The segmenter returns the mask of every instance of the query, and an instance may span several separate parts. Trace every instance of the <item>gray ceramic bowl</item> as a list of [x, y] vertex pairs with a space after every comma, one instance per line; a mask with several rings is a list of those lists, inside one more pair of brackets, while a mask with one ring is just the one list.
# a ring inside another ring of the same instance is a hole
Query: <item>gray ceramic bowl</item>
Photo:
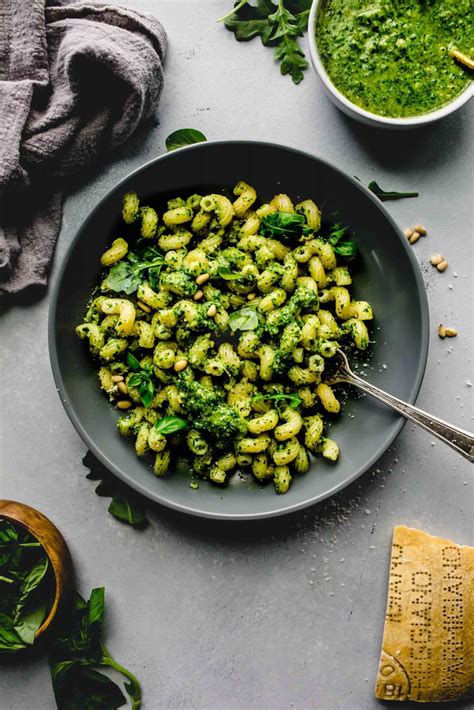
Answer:
[[379, 200], [358, 182], [319, 158], [287, 147], [266, 143], [236, 141], [202, 143], [154, 159], [132, 173], [109, 192], [85, 219], [68, 251], [54, 285], [49, 316], [49, 343], [53, 373], [60, 397], [73, 424], [85, 443], [107, 468], [128, 484], [152, 500], [184, 512], [212, 518], [231, 519], [265, 518], [300, 509], [325, 499], [354, 481], [380, 457], [401, 430], [405, 420], [368, 398], [349, 397], [342, 415], [331, 427], [331, 434], [341, 445], [340, 461], [335, 466], [318, 459], [306, 475], [296, 479], [286, 496], [275, 495], [272, 485], [262, 488], [252, 481], [235, 475], [225, 490], [202, 481], [198, 490], [191, 490], [189, 473], [184, 466], [166, 478], [156, 478], [148, 464], [137, 458], [131, 441], [119, 435], [114, 426], [118, 413], [98, 389], [97, 378], [84, 345], [74, 333], [74, 327], [82, 321], [87, 301], [100, 273], [100, 256], [112, 239], [120, 233], [121, 198], [127, 190], [136, 190], [145, 202], [157, 196], [183, 195], [235, 184], [240, 178], [252, 184], [264, 200], [284, 190], [294, 198], [313, 197], [327, 215], [337, 210], [339, 219], [354, 230], [361, 253], [353, 290], [356, 297], [369, 300], [374, 305], [374, 344], [371, 349], [371, 361], [366, 370], [372, 382], [413, 403], [418, 392], [426, 364], [429, 326], [427, 302], [421, 273], [406, 240]]

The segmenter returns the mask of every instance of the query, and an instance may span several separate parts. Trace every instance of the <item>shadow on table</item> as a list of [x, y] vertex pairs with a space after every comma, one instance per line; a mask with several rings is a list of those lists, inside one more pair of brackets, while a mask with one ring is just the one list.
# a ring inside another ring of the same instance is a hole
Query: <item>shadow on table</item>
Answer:
[[[464, 151], [470, 134], [470, 112], [469, 103], [454, 114], [438, 122], [418, 128], [402, 130], [393, 130], [371, 127], [350, 118], [334, 107], [334, 112], [345, 126], [356, 142], [360, 144], [374, 163], [374, 176], [378, 167], [396, 170], [403, 167], [404, 170], [417, 169], [431, 172], [442, 167], [447, 161], [452, 162], [460, 151]], [[390, 188], [396, 189], [391, 184]]]

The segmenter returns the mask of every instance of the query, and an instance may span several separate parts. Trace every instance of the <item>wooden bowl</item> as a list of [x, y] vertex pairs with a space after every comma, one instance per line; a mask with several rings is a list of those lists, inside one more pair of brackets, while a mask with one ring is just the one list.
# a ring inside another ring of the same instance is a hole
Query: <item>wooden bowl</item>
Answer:
[[49, 628], [67, 604], [72, 590], [73, 574], [72, 561], [69, 550], [62, 535], [53, 523], [39, 511], [23, 503], [0, 499], [0, 516], [14, 523], [23, 526], [45, 549], [53, 570], [55, 581], [55, 592], [53, 602], [49, 613], [36, 633], [36, 639]]

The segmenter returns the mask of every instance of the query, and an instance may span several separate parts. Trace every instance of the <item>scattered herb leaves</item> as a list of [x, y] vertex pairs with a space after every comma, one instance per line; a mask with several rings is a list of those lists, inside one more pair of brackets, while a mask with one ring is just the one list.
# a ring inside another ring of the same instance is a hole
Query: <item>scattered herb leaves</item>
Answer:
[[233, 32], [237, 41], [246, 41], [259, 36], [264, 46], [274, 47], [274, 57], [280, 64], [280, 70], [283, 75], [289, 74], [295, 84], [300, 83], [304, 77], [304, 72], [308, 67], [308, 63], [304, 53], [297, 40], [306, 32], [311, 4], [311, 0], [279, 0], [275, 3], [270, 0], [258, 0], [255, 5], [243, 1], [236, 4], [232, 11], [221, 19], [228, 30]]
[[404, 192], [386, 191], [381, 188], [376, 181], [372, 181], [368, 184], [368, 188], [382, 201], [398, 200], [398, 199], [418, 197], [419, 193], [417, 192]]
[[183, 419], [179, 417], [173, 416], [166, 416], [156, 422], [154, 426], [156, 430], [164, 436], [168, 435], [173, 434], [188, 427], [188, 422]]
[[54, 591], [54, 582], [47, 554], [41, 544], [36, 540], [21, 526], [16, 526], [5, 518], [0, 518], [0, 653], [14, 652], [33, 645], [37, 631], [41, 625], [51, 605]]
[[151, 368], [145, 368], [140, 365], [140, 363], [134, 355], [129, 352], [127, 354], [127, 364], [134, 373], [127, 379], [127, 385], [131, 387], [135, 387], [139, 389], [139, 393], [142, 404], [147, 407], [151, 404], [154, 394], [155, 389], [152, 379], [152, 372]]
[[279, 239], [297, 239], [303, 235], [312, 233], [312, 231], [306, 224], [305, 217], [301, 214], [280, 211], [272, 213], [263, 217], [260, 231], [263, 236], [272, 237]]
[[244, 331], [255, 330], [259, 324], [258, 317], [255, 309], [249, 307], [245, 307], [240, 310], [232, 312], [229, 317], [229, 324], [232, 330], [233, 331], [240, 330]]
[[135, 252], [131, 251], [127, 253], [126, 257], [118, 262], [116, 265], [112, 266], [105, 280], [105, 285], [112, 291], [125, 293], [129, 295], [136, 292], [143, 279], [142, 271], [147, 272], [145, 276], [153, 289], [158, 288], [160, 271], [164, 263], [164, 256], [154, 247], [149, 247]]
[[82, 464], [91, 471], [86, 477], [90, 480], [95, 481], [100, 481], [95, 490], [96, 494], [102, 497], [110, 497], [112, 500], [107, 511], [119, 521], [126, 523], [137, 529], [145, 529], [148, 525], [148, 520], [146, 514], [146, 508], [145, 499], [116, 478], [100, 463], [90, 451], [84, 456]]
[[207, 141], [206, 137], [200, 130], [189, 128], [182, 128], [184, 129], [179, 129], [170, 134], [166, 139], [165, 143], [168, 151], [172, 151], [176, 149], [197, 143]]
[[333, 246], [334, 252], [341, 256], [348, 258], [352, 258], [357, 255], [358, 251], [356, 243], [351, 239], [345, 241], [341, 241], [342, 237], [346, 235], [348, 228], [340, 223], [332, 224], [328, 235], [322, 238], [329, 242]]
[[273, 394], [259, 394], [252, 397], [251, 400], [252, 402], [267, 400], [275, 401], [277, 403], [285, 401], [289, 407], [294, 408], [298, 407], [301, 404], [302, 400], [300, 396], [296, 394], [275, 393]]
[[51, 649], [49, 660], [53, 687], [58, 710], [114, 710], [125, 704], [126, 700], [122, 691], [116, 683], [98, 670], [98, 668], [110, 668], [121, 674], [126, 680], [124, 687], [130, 698], [132, 710], [138, 710], [141, 703], [141, 691], [139, 682], [133, 674], [115, 661], [101, 639], [103, 618], [105, 609], [105, 592], [104, 587], [93, 589], [87, 603], [77, 592], [69, 620], [63, 626], [63, 633], [55, 639]]

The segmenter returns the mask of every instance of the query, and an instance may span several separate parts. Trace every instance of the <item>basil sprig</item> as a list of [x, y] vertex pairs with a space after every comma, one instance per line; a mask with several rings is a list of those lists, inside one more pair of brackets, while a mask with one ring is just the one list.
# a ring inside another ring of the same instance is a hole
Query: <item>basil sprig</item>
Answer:
[[279, 211], [264, 216], [262, 220], [260, 231], [263, 236], [272, 237], [278, 239], [297, 239], [303, 235], [309, 234], [313, 232], [306, 224], [305, 216], [301, 214]]
[[135, 293], [143, 280], [147, 279], [153, 289], [158, 288], [160, 271], [164, 263], [164, 258], [157, 248], [152, 246], [136, 252], [130, 251], [124, 259], [111, 268], [108, 275], [105, 280], [105, 285], [112, 291], [125, 293], [128, 295]]
[[165, 436], [173, 434], [188, 427], [188, 422], [183, 419], [179, 417], [173, 416], [166, 416], [156, 422], [154, 426], [156, 430], [160, 433]]
[[258, 317], [255, 309], [249, 307], [245, 307], [240, 310], [232, 312], [229, 317], [229, 324], [232, 331], [240, 330], [243, 331], [255, 330], [259, 324]]
[[153, 398], [155, 389], [152, 379], [152, 373], [151, 368], [143, 368], [138, 360], [132, 353], [128, 352], [127, 355], [127, 364], [133, 373], [128, 379], [127, 384], [132, 387], [138, 387], [141, 401], [145, 407], [149, 406]]
[[105, 591], [102, 587], [93, 589], [87, 602], [76, 592], [72, 610], [68, 619], [63, 621], [60, 635], [54, 640], [50, 653], [49, 662], [54, 693], [59, 710], [85, 710], [85, 708], [104, 708], [115, 710], [126, 703], [126, 699], [120, 687], [97, 668], [110, 668], [122, 675], [125, 680], [124, 687], [131, 701], [132, 710], [138, 710], [141, 704], [141, 689], [137, 678], [129, 671], [115, 661], [102, 640], [102, 628], [105, 609]]

